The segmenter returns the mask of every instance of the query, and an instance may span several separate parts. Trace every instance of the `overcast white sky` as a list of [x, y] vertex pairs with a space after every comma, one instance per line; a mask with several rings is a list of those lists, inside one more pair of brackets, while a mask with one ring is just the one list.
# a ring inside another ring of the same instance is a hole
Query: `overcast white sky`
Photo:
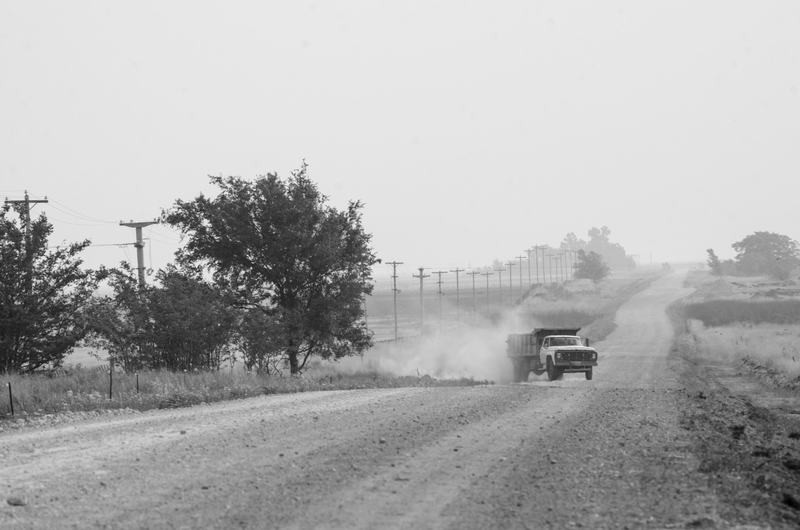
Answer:
[[[87, 238], [98, 244], [133, 241], [133, 230], [117, 226], [120, 219], [152, 219], [178, 198], [188, 199], [209, 191], [208, 174], [250, 177], [275, 171], [284, 176], [306, 158], [313, 178], [338, 207], [351, 198], [365, 202], [364, 220], [380, 258], [405, 261], [405, 273], [418, 266], [478, 266], [512, 258], [533, 244], [558, 244], [568, 231], [584, 237], [591, 226], [609, 225], [613, 239], [644, 261], [703, 260], [708, 246], [730, 258], [730, 244], [757, 230], [776, 231], [800, 240], [800, 3], [795, 1], [534, 2], [402, 1], [109, 2], [0, 0], [0, 197], [19, 198], [26, 188], [35, 199], [46, 195], [52, 202], [33, 211], [46, 211], [56, 227], [54, 242]], [[152, 245], [145, 252], [156, 269], [171, 259], [178, 237], [166, 226], [144, 230]], [[136, 259], [132, 248], [96, 246], [85, 254], [89, 265]]]

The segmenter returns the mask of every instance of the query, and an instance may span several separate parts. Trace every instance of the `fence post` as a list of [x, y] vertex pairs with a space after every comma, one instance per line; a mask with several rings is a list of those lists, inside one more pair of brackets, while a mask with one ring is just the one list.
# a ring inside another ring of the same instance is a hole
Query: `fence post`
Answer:
[[113, 399], [112, 398], [113, 375], [113, 361], [109, 361], [109, 400]]
[[139, 375], [137, 371], [135, 375], [136, 377], [136, 389], [137, 395], [139, 392]]
[[11, 383], [10, 381], [6, 384], [8, 385], [9, 403], [10, 403], [11, 415], [14, 416], [14, 412], [13, 397]]

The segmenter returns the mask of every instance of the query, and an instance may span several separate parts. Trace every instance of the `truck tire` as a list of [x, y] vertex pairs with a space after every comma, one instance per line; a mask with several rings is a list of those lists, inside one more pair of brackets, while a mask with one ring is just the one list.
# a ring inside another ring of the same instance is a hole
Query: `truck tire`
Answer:
[[585, 373], [585, 379], [588, 380], [592, 380], [593, 376], [593, 367], [589, 367], [589, 368]]
[[562, 376], [561, 370], [558, 369], [554, 364], [551, 357], [548, 355], [546, 362], [546, 369], [548, 380], [552, 381], [560, 379]]

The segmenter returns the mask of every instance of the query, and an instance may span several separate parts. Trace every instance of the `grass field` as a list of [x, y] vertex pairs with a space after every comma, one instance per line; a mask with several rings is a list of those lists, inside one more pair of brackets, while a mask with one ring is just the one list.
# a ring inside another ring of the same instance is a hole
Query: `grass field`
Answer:
[[15, 416], [20, 417], [72, 411], [85, 411], [115, 409], [145, 410], [183, 406], [269, 394], [331, 390], [428, 386], [458, 386], [482, 384], [487, 382], [463, 378], [440, 380], [427, 376], [417, 377], [395, 376], [367, 369], [346, 373], [317, 362], [313, 367], [298, 377], [267, 376], [245, 371], [240, 367], [231, 369], [179, 373], [162, 370], [133, 373], [115, 372], [110, 380], [107, 366], [69, 368], [47, 375], [38, 374], [28, 375], [7, 374], [0, 379], [4, 383], [0, 395], [0, 420], [11, 418], [11, 407], [7, 384], [11, 385]]
[[695, 293], [685, 300], [679, 310], [684, 323], [683, 336], [679, 339], [688, 343], [683, 345], [706, 356], [732, 362], [743, 362], [756, 367], [763, 367], [773, 372], [780, 379], [791, 385], [800, 384], [800, 293], [796, 282], [777, 282], [764, 278], [714, 277], [707, 273], [697, 271], [688, 276], [687, 283], [696, 289]]

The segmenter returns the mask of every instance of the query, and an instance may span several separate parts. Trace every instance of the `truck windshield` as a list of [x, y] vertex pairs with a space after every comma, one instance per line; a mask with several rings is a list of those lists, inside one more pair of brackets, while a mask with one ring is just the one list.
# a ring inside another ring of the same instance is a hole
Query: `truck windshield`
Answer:
[[580, 338], [576, 337], [551, 337], [550, 342], [551, 346], [578, 346], [582, 345]]

